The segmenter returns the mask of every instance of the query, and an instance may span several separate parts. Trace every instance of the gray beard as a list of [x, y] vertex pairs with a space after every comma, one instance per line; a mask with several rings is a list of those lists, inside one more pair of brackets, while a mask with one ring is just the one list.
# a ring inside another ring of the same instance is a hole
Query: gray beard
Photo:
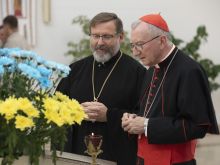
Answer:
[[103, 54], [105, 55], [99, 56], [95, 51], [93, 54], [94, 59], [98, 62], [104, 63], [108, 61], [112, 58], [112, 55], [109, 53]]
[[118, 45], [111, 51], [110, 51], [107, 53], [101, 56], [96, 53], [96, 50], [95, 52], [93, 48], [93, 55], [94, 59], [98, 62], [104, 63], [108, 61], [119, 51], [120, 47], [120, 45]]

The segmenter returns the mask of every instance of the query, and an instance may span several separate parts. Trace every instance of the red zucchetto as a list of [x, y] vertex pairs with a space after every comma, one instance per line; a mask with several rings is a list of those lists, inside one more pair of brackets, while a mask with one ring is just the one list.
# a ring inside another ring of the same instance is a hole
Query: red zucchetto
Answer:
[[140, 18], [139, 19], [144, 22], [151, 24], [167, 32], [169, 32], [169, 30], [168, 26], [166, 22], [161, 16], [160, 14], [147, 14], [149, 15], [145, 15]]

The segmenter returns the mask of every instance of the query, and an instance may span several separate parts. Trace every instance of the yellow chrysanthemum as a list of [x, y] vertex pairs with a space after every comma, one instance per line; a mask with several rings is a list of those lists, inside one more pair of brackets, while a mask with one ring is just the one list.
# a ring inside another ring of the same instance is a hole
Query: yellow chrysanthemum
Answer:
[[24, 112], [24, 113], [30, 117], [38, 117], [39, 115], [39, 111], [35, 108], [34, 107], [30, 101], [26, 98], [20, 98], [18, 99], [11, 97], [0, 103], [0, 114], [4, 116], [4, 118], [8, 121], [15, 118], [16, 115], [19, 110]]
[[63, 101], [67, 102], [65, 101], [69, 101], [69, 97], [65, 95], [60, 92], [59, 93], [58, 91], [54, 93], [56, 94], [52, 97], [56, 100]]
[[59, 105], [58, 104], [59, 102], [53, 99], [48, 97], [49, 98], [45, 98], [43, 101], [44, 105], [43, 103], [43, 107], [47, 110], [48, 109], [50, 109], [54, 111], [58, 111], [59, 109]]
[[39, 117], [39, 111], [35, 108], [31, 102], [31, 101], [26, 98], [20, 98], [18, 99], [18, 103], [19, 107], [18, 108], [24, 112], [24, 113], [30, 117]]
[[60, 103], [58, 101], [51, 98], [48, 98], [44, 99], [44, 105], [45, 111], [42, 112], [44, 113], [46, 120], [47, 118], [47, 123], [51, 122], [51, 121], [55, 123], [59, 126], [62, 126], [64, 124], [62, 120], [59, 115]]
[[73, 124], [72, 118], [71, 117], [71, 113], [67, 106], [64, 104], [66, 103], [62, 104], [60, 102], [60, 106], [59, 115], [62, 120], [65, 124], [69, 124], [69, 125]]
[[4, 116], [4, 118], [8, 121], [14, 118], [17, 112], [18, 108], [18, 103], [16, 98], [10, 97], [4, 101], [0, 103], [0, 114]]
[[73, 117], [75, 122], [79, 124], [81, 124], [81, 122], [85, 117], [86, 119], [86, 114], [84, 112], [82, 107], [79, 103], [79, 102], [73, 99], [71, 101], [70, 99], [67, 103], [67, 105], [72, 112], [72, 117]]
[[81, 124], [82, 120], [88, 117], [86, 116], [88, 115], [85, 115], [84, 111], [79, 111], [77, 115], [75, 117], [75, 122], [79, 124]]
[[[76, 100], [72, 100], [67, 97], [66, 97], [60, 93], [59, 98], [55, 97], [51, 98], [48, 98], [44, 99], [44, 105], [45, 111], [43, 112], [48, 123], [52, 121], [53, 122], [57, 124], [59, 126], [61, 126], [65, 124], [71, 125], [75, 123], [75, 122], [79, 124], [81, 123], [81, 122], [85, 117], [86, 116], [81, 106]], [[61, 101], [60, 97], [63, 97], [63, 99], [61, 99], [66, 101]]]
[[22, 131], [26, 129], [26, 128], [30, 128], [34, 126], [34, 123], [32, 119], [30, 118], [19, 115], [17, 115], [15, 119], [16, 119], [15, 122], [15, 126], [16, 128], [21, 130]]

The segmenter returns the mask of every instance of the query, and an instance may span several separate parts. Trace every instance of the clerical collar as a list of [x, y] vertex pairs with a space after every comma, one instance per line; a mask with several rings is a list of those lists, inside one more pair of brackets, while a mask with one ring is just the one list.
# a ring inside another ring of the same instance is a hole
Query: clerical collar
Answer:
[[[167, 54], [158, 64], [154, 65], [155, 68], [160, 68], [160, 64], [164, 62], [162, 61], [165, 61], [172, 53], [175, 48], [175, 47], [174, 43], [171, 49]], [[146, 66], [144, 67], [148, 70], [150, 67], [151, 66]]]
[[167, 66], [174, 55], [177, 49], [177, 48], [174, 44], [171, 49], [168, 53], [163, 60], [162, 59], [160, 63], [157, 64], [160, 66], [160, 68], [164, 67], [168, 67]]
[[99, 67], [103, 67], [113, 63], [115, 63], [115, 62], [119, 57], [121, 53], [120, 50], [119, 50], [116, 55], [112, 56], [108, 61], [104, 62], [99, 62], [95, 61], [95, 64]]
[[168, 53], [159, 63], [163, 62], [164, 60], [168, 58], [168, 57], [173, 51], [175, 47], [174, 43], [171, 49]]

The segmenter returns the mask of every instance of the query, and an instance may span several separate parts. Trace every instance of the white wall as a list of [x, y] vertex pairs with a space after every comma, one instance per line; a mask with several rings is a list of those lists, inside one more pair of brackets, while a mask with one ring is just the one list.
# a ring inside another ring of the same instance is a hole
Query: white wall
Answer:
[[185, 41], [189, 41], [195, 33], [196, 29], [199, 25], [205, 25], [209, 34], [208, 42], [203, 45], [201, 50], [203, 55], [212, 59], [219, 63], [220, 63], [220, 49], [218, 49], [218, 40], [220, 36], [220, 31], [218, 25], [220, 25], [217, 20], [220, 13], [219, 7], [220, 3], [218, 0], [206, 1], [208, 0], [184, 0], [180, 1], [172, 0], [155, 0], [151, 1], [147, 0], [130, 1], [124, 0], [109, 0], [111, 1], [102, 0], [51, 0], [51, 7], [52, 19], [51, 23], [47, 25], [43, 23], [42, 18], [41, 4], [42, 0], [37, 2], [38, 9], [37, 20], [37, 43], [35, 50], [48, 58], [69, 64], [69, 60], [62, 55], [68, 50], [66, 46], [67, 42], [72, 40], [76, 41], [79, 40], [82, 35], [79, 28], [70, 24], [73, 18], [79, 15], [85, 15], [91, 18], [96, 14], [102, 11], [116, 12], [124, 23], [124, 28], [126, 31], [130, 31], [130, 26], [131, 22], [137, 19], [141, 16], [148, 13], [156, 13], [161, 12], [162, 16], [166, 19], [169, 25], [170, 29], [174, 34], [177, 37], [184, 39]]
[[[64, 53], [68, 50], [67, 45], [67, 41], [77, 41], [81, 38], [82, 34], [80, 31], [79, 27], [71, 25], [72, 19], [79, 15], [85, 15], [91, 18], [98, 13], [103, 11], [114, 12], [124, 21], [124, 28], [126, 31], [130, 31], [130, 24], [141, 16], [150, 13], [156, 13], [161, 12], [161, 15], [167, 20], [170, 29], [176, 37], [180, 38], [188, 42], [195, 34], [196, 28], [200, 25], [205, 25], [209, 34], [208, 38], [208, 42], [202, 45], [201, 54], [205, 57], [213, 59], [216, 63], [220, 63], [220, 51], [219, 47], [220, 32], [219, 27], [220, 23], [218, 18], [220, 14], [219, 8], [220, 4], [219, 0], [176, 0], [138, 0], [134, 1], [124, 0], [56, 0], [51, 0], [51, 7], [52, 19], [49, 25], [43, 24], [42, 17], [41, 4], [43, 0], [37, 2], [37, 40], [37, 44], [34, 50], [46, 58], [52, 60], [68, 64], [71, 62], [71, 58], [64, 57]], [[220, 96], [220, 90], [213, 93], [214, 103], [216, 110], [220, 112], [220, 104], [219, 100]], [[218, 115], [218, 119], [220, 122], [220, 115]]]

